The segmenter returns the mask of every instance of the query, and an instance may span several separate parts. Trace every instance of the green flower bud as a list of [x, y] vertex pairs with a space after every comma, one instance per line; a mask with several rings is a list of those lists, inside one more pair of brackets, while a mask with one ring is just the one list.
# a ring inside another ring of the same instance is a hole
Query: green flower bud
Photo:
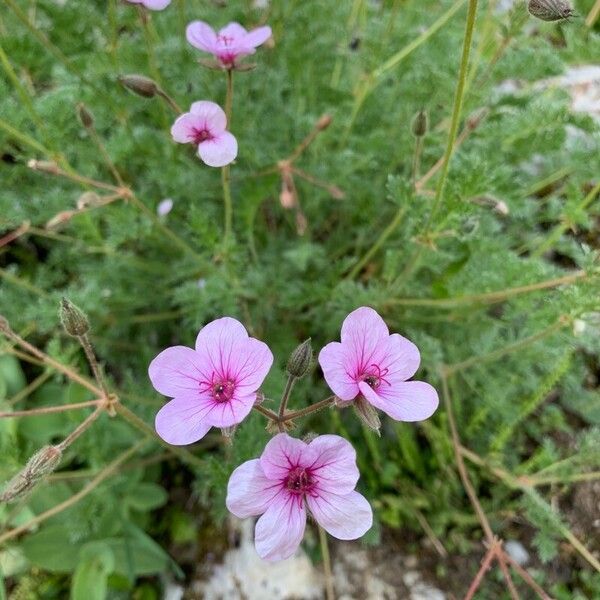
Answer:
[[135, 74], [131, 74], [129, 75], [123, 75], [118, 77], [118, 81], [127, 89], [142, 97], [151, 98], [157, 95], [160, 90], [158, 84], [151, 79], [141, 75]]
[[93, 128], [94, 124], [93, 116], [91, 113], [83, 103], [79, 103], [77, 106], [77, 111], [78, 117], [82, 125], [87, 129]]
[[310, 338], [309, 338], [298, 346], [291, 354], [287, 364], [287, 371], [290, 376], [300, 378], [304, 376], [309, 370], [311, 366], [313, 357], [313, 352]]
[[88, 333], [90, 326], [87, 317], [83, 311], [67, 299], [63, 297], [61, 304], [59, 313], [61, 322], [67, 334], [74, 337], [80, 337]]
[[54, 446], [45, 446], [30, 458], [26, 465], [13, 479], [9, 481], [4, 490], [0, 496], [0, 502], [11, 502], [19, 499], [29, 492], [47, 475], [53, 472], [58, 466], [62, 458], [62, 453], [60, 449]]
[[380, 435], [381, 422], [375, 408], [361, 395], [357, 397], [353, 403], [354, 410], [361, 421], [368, 427], [376, 432], [379, 437]]
[[426, 111], [420, 110], [414, 117], [412, 121], [411, 129], [414, 136], [418, 138], [425, 136], [428, 130], [429, 122], [428, 115]]

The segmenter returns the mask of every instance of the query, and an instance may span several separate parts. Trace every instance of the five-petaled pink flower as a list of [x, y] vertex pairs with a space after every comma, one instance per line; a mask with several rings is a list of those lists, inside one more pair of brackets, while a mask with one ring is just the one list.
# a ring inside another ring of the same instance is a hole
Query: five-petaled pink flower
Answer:
[[150, 10], [160, 11], [166, 8], [171, 2], [171, 0], [126, 0], [132, 3], [141, 4], [146, 8]]
[[198, 155], [205, 164], [212, 167], [221, 167], [230, 163], [236, 158], [238, 149], [237, 140], [230, 132], [226, 131], [227, 119], [224, 111], [215, 103], [208, 101], [199, 101], [192, 104], [190, 111], [179, 116], [171, 128], [171, 133], [174, 140], [179, 143], [191, 143], [198, 146]]
[[273, 364], [273, 355], [265, 343], [250, 337], [241, 323], [233, 318], [223, 317], [210, 323], [199, 331], [194, 349], [183, 346], [170, 347], [159, 354], [149, 365], [149, 376], [154, 387], [160, 393], [173, 398], [156, 414], [155, 427], [160, 437], [170, 444], [177, 445], [189, 444], [200, 440], [212, 426], [224, 428], [240, 423], [250, 412], [257, 398], [257, 392]]
[[271, 27], [263, 26], [248, 32], [243, 26], [234, 22], [230, 23], [217, 33], [206, 23], [202, 21], [194, 21], [187, 26], [186, 37], [190, 44], [199, 49], [212, 54], [225, 68], [233, 68], [237, 59], [254, 53], [256, 49], [271, 37]]
[[362, 395], [370, 404], [386, 413], [395, 420], [412, 422], [427, 419], [435, 412], [439, 403], [438, 395], [435, 389], [427, 383], [419, 381], [407, 381], [418, 369], [420, 362], [420, 354], [415, 344], [398, 334], [390, 334], [386, 324], [376, 311], [368, 307], [361, 307], [348, 315], [343, 323], [341, 331], [341, 342], [331, 342], [322, 349], [318, 359], [329, 387], [343, 401], [351, 401]]
[[229, 480], [227, 491], [226, 505], [233, 514], [241, 518], [262, 515], [255, 525], [255, 546], [260, 558], [273, 561], [289, 558], [298, 547], [303, 537], [308, 509], [317, 522], [330, 534], [338, 539], [347, 540], [357, 539], [367, 532], [372, 524], [372, 510], [366, 499], [354, 489], [359, 477], [354, 448], [348, 441], [336, 435], [321, 435], [308, 444], [281, 432], [270, 440], [259, 459], [247, 461], [235, 469]]

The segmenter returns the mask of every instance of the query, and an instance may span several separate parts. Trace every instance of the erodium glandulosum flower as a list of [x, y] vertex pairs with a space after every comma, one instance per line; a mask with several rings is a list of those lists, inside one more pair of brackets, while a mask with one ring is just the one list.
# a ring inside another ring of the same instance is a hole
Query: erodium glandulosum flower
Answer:
[[223, 67], [230, 69], [235, 67], [237, 59], [255, 53], [257, 47], [261, 45], [271, 37], [271, 28], [267, 26], [257, 28], [249, 32], [240, 24], [233, 22], [216, 32], [206, 23], [202, 21], [194, 21], [187, 26], [186, 33], [187, 39], [191, 45], [214, 56]]
[[177, 445], [191, 444], [202, 438], [211, 427], [227, 428], [239, 423], [249, 414], [257, 398], [257, 392], [273, 364], [273, 355], [265, 343], [250, 337], [241, 323], [232, 318], [224, 317], [209, 323], [199, 332], [194, 349], [183, 346], [170, 347], [159, 354], [149, 365], [149, 376], [153, 386], [160, 393], [173, 398], [156, 414], [155, 427], [160, 437], [170, 444]]
[[350, 443], [337, 435], [322, 435], [307, 443], [281, 432], [269, 441], [259, 459], [247, 461], [234, 470], [228, 483], [226, 503], [229, 510], [240, 518], [262, 515], [257, 521], [255, 531], [255, 544], [257, 552], [263, 559], [274, 561], [290, 557], [298, 547], [303, 538], [308, 510], [319, 524], [332, 536], [344, 540], [357, 539], [366, 533], [372, 525], [372, 510], [366, 499], [354, 489], [359, 477], [355, 451]]
[[437, 391], [429, 384], [421, 381], [406, 381], [416, 373], [420, 363], [420, 354], [415, 344], [398, 334], [390, 334], [386, 324], [376, 311], [368, 307], [361, 307], [348, 315], [343, 323], [341, 331], [341, 342], [331, 342], [322, 349], [318, 359], [328, 385], [340, 400], [348, 402], [362, 398], [394, 419], [400, 421], [419, 421], [429, 418], [437, 409], [439, 402]]
[[193, 102], [189, 112], [178, 117], [171, 129], [171, 133], [174, 140], [179, 143], [190, 143], [198, 146], [198, 155], [205, 164], [212, 167], [222, 167], [232, 162], [237, 156], [238, 147], [236, 138], [226, 129], [227, 123], [227, 118], [220, 106], [213, 102], [207, 101]]
[[159, 11], [165, 9], [171, 2], [171, 0], [126, 0], [131, 3], [140, 4], [146, 8], [150, 10]]

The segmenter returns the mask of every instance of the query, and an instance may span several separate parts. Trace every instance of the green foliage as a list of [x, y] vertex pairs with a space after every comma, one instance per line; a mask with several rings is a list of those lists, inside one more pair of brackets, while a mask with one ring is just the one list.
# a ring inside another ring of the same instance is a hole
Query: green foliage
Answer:
[[[200, 98], [224, 103], [225, 75], [200, 68], [183, 34], [185, 23], [198, 17], [215, 24], [269, 22], [276, 43], [251, 57], [257, 69], [235, 75], [232, 128], [241, 150], [232, 170], [235, 244], [223, 248], [221, 184], [218, 171], [201, 165], [192, 149], [172, 143], [168, 131], [174, 116], [161, 101], [132, 95], [116, 82], [119, 74], [154, 74], [135, 6], [115, 1], [14, 3], [43, 37], [36, 37], [10, 7], [3, 12], [0, 46], [9, 63], [0, 70], [0, 237], [28, 221], [31, 229], [0, 249], [0, 309], [14, 328], [57, 360], [85, 373], [88, 366], [77, 344], [61, 331], [57, 310], [64, 295], [89, 315], [95, 348], [121, 401], [149, 424], [163, 401], [151, 388], [146, 376], [148, 362], [167, 345], [192, 343], [199, 328], [213, 317], [233, 315], [270, 346], [277, 360], [264, 386], [265, 406], [274, 410], [285, 383], [285, 364], [293, 348], [310, 336], [315, 350], [337, 337], [345, 314], [364, 303], [379, 309], [391, 328], [417, 343], [423, 360], [418, 377], [440, 387], [440, 366], [451, 365], [450, 394], [463, 445], [513, 475], [555, 479], [529, 495], [510, 488], [484, 468], [468, 466], [474, 485], [497, 535], [532, 541], [541, 579], [557, 598], [593, 597], [600, 591], [599, 579], [560, 546], [573, 519], [565, 502], [563, 515], [550, 509], [548, 486], [563, 499], [573, 491], [572, 475], [600, 469], [598, 237], [599, 200], [592, 193], [600, 172], [599, 127], [591, 117], [573, 112], [567, 90], [536, 83], [600, 56], [600, 36], [579, 20], [563, 25], [532, 23], [520, 2], [512, 13], [496, 13], [481, 2], [461, 125], [485, 107], [485, 116], [453, 155], [441, 208], [424, 240], [438, 174], [416, 194], [412, 184], [414, 140], [409, 123], [422, 107], [431, 117], [421, 159], [423, 175], [444, 154], [464, 25], [464, 9], [384, 76], [352, 120], [356, 95], [366, 76], [408, 44], [452, 6], [452, 2], [272, 2], [268, 9], [253, 8], [251, 2], [230, 2], [224, 6], [179, 0], [151, 18], [157, 36], [152, 46], [163, 88], [184, 108]], [[157, 583], [140, 577], [181, 573], [171, 555], [183, 545], [207, 552], [224, 545], [226, 482], [239, 462], [258, 456], [269, 438], [261, 415], [253, 414], [236, 430], [232, 447], [221, 446], [216, 433], [193, 451], [203, 467], [186, 466], [156, 444], [150, 444], [82, 499], [0, 550], [0, 566], [18, 598], [105, 598], [114, 593], [144, 596]], [[376, 523], [367, 542], [379, 544], [382, 527], [423, 534], [421, 516], [450, 553], [479, 551], [480, 530], [457, 473], [444, 408], [422, 425], [383, 421], [381, 439], [363, 428], [350, 409], [325, 410], [300, 423], [296, 434], [336, 432], [349, 438], [357, 448], [362, 490], [375, 507]], [[142, 435], [121, 418], [104, 415], [66, 451], [59, 470], [17, 507], [0, 506], [1, 530], [15, 528], [72, 496]], [[93, 394], [45, 367], [16, 358], [0, 340], [0, 411], [40, 408], [90, 400]], [[0, 482], [8, 481], [42, 445], [60, 442], [90, 413], [86, 410], [0, 421]], [[78, 214], [54, 230], [44, 225], [59, 213], [74, 209], [88, 186], [27, 168], [29, 159], [54, 160], [63, 168], [112, 185], [111, 167], [75, 114], [80, 101], [92, 112], [97, 133], [121, 176], [140, 202], [121, 200]], [[301, 177], [294, 178], [308, 231], [298, 236], [294, 212], [280, 205], [281, 180], [277, 172], [262, 173], [290, 154], [325, 112], [334, 119], [294, 164], [301, 170], [346, 192], [341, 201]], [[299, 409], [328, 395], [318, 367], [296, 384], [289, 406]], [[587, 276], [527, 292], [513, 290], [581, 272]], [[163, 198], [173, 198], [174, 209], [158, 223], [151, 217]], [[550, 560], [567, 564], [568, 582], [556, 580]], [[503, 214], [481, 198], [504, 202], [509, 214]], [[378, 247], [381, 234], [396, 218], [398, 224]], [[352, 3], [362, 8], [347, 28]], [[581, 542], [593, 547], [591, 524]], [[351, 278], [352, 269], [371, 251], [362, 268]]]

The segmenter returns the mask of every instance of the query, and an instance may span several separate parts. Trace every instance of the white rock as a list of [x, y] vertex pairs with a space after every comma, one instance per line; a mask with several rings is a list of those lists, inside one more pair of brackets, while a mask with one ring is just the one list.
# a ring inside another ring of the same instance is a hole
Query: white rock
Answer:
[[254, 527], [253, 521], [249, 519], [240, 523], [241, 535], [240, 546], [226, 553], [223, 564], [216, 566], [210, 579], [205, 582], [198, 582], [193, 591], [205, 600], [220, 600], [224, 598], [231, 600], [282, 600], [296, 598], [307, 600], [320, 600], [323, 596], [323, 585], [321, 576], [301, 549], [291, 558], [281, 562], [271, 563], [264, 561], [258, 557], [253, 543]]

